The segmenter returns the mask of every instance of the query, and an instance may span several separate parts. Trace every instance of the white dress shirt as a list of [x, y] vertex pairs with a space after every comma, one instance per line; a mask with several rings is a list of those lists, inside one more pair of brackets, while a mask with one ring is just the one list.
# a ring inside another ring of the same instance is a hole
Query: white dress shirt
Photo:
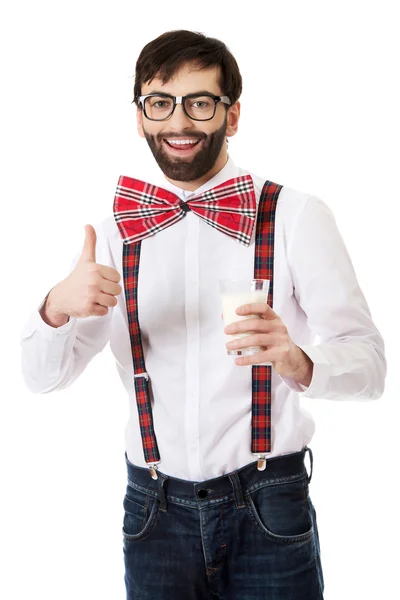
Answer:
[[[189, 211], [182, 220], [142, 242], [138, 289], [138, 307], [146, 368], [150, 378], [154, 401], [153, 407], [154, 425], [161, 458], [160, 471], [177, 478], [200, 481], [230, 472], [255, 460], [251, 452], [252, 366], [236, 366], [234, 357], [227, 354], [218, 285], [222, 278], [251, 279], [254, 275], [255, 226], [251, 243], [248, 248], [210, 226]], [[343, 241], [331, 211], [319, 198], [284, 186], [277, 202], [275, 228], [274, 309], [286, 326], [292, 339], [314, 362], [312, 381], [308, 388], [281, 377], [272, 369], [272, 456], [298, 451], [311, 442], [315, 427], [313, 419], [300, 405], [300, 397], [341, 400], [367, 400], [379, 398], [383, 393], [386, 368], [383, 339], [374, 324]], [[77, 379], [89, 362], [109, 341], [119, 374], [127, 392], [130, 410], [125, 436], [127, 456], [132, 463], [145, 468], [134, 387], [133, 368], [124, 291], [117, 298], [119, 303], [103, 317], [72, 318], [62, 327], [54, 328], [45, 323], [38, 312], [42, 305], [34, 310], [22, 333], [22, 370], [25, 383], [33, 393], [47, 393], [67, 388]], [[115, 268], [122, 275], [122, 240], [112, 214], [95, 227], [97, 236], [96, 262]], [[229, 158], [224, 169], [193, 193], [171, 185], [160, 170], [151, 182], [174, 192], [184, 201], [231, 178], [247, 174]], [[251, 173], [258, 203], [265, 179]], [[79, 257], [77, 253], [72, 263], [73, 268]]]

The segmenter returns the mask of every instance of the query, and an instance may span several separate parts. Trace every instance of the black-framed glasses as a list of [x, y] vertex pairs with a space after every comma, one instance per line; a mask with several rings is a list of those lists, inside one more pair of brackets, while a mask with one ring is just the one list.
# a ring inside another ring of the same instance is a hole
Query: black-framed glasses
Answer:
[[219, 96], [211, 94], [191, 94], [184, 96], [173, 96], [168, 94], [158, 93], [153, 93], [146, 95], [138, 96], [137, 100], [141, 106], [145, 115], [149, 120], [158, 121], [162, 121], [167, 119], [171, 116], [175, 109], [177, 104], [181, 104], [185, 113], [190, 119], [198, 121], [207, 121], [212, 119], [215, 115], [217, 104], [221, 102], [230, 106], [231, 102], [227, 96]]

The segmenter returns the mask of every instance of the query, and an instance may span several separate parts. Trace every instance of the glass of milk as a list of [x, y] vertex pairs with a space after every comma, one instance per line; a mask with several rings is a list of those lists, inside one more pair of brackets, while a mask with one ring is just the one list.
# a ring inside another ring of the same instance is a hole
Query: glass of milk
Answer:
[[[222, 309], [222, 314], [225, 327], [231, 323], [254, 318], [262, 318], [258, 315], [250, 314], [244, 316], [236, 314], [236, 309], [240, 306], [251, 303], [267, 303], [270, 280], [242, 280], [224, 279], [219, 281]], [[239, 356], [251, 355], [261, 351], [261, 346], [253, 346], [237, 350], [231, 350], [227, 349], [228, 355]], [[249, 330], [249, 332], [226, 335], [226, 342], [256, 333]]]

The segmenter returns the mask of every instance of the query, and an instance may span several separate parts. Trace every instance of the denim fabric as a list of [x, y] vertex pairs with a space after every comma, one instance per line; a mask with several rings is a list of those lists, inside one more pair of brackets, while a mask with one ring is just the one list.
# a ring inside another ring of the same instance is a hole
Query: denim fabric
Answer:
[[125, 455], [128, 473], [128, 483], [124, 500], [123, 543], [127, 600], [323, 600], [323, 579], [315, 509], [309, 495], [309, 477], [304, 462], [305, 453], [312, 450], [308, 449], [269, 460], [265, 471], [258, 471], [255, 462], [224, 476], [197, 483], [169, 477], [160, 471], [158, 480], [153, 480], [147, 469], [134, 466]]

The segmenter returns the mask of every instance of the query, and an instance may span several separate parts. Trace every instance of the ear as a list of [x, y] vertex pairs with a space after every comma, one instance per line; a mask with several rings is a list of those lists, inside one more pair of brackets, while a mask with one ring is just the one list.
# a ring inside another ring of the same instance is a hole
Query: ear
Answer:
[[227, 114], [227, 123], [226, 136], [231, 137], [236, 134], [238, 130], [238, 126], [240, 115], [240, 102], [238, 101], [229, 107]]
[[136, 116], [137, 124], [137, 128], [139, 136], [143, 138], [145, 137], [143, 129], [143, 113], [141, 109], [137, 108]]

